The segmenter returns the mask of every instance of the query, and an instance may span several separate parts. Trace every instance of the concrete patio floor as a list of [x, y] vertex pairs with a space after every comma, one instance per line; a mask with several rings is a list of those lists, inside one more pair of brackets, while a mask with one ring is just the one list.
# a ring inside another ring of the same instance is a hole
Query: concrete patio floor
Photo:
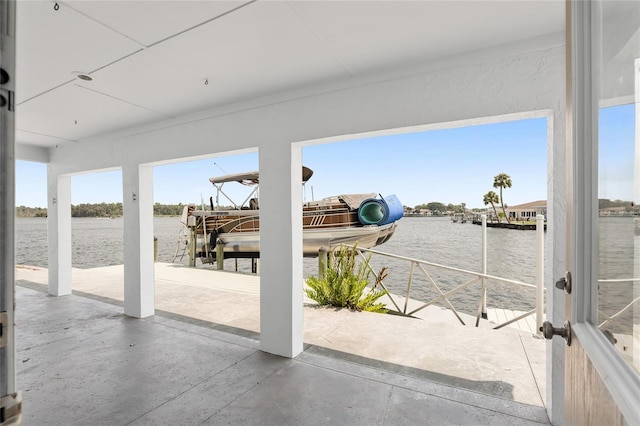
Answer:
[[305, 351], [292, 361], [259, 352], [259, 277], [156, 263], [156, 316], [141, 321], [122, 316], [122, 266], [73, 270], [73, 296], [46, 297], [47, 269], [18, 266], [17, 344], [18, 348], [18, 382], [25, 399], [25, 424], [85, 424], [405, 424], [524, 424], [548, 422], [543, 406], [545, 342], [515, 329], [495, 330], [458, 325], [449, 311], [434, 307], [425, 312], [423, 320], [304, 305]]

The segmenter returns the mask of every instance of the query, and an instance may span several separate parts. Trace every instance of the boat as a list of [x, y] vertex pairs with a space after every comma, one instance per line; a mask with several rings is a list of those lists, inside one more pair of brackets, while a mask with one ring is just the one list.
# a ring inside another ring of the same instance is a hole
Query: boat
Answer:
[[[209, 200], [209, 208], [192, 204], [185, 206], [180, 220], [187, 229], [189, 251], [191, 263], [195, 265], [195, 258], [201, 258], [202, 263], [213, 263], [221, 254], [225, 258], [251, 258], [256, 259], [260, 257], [259, 172], [249, 172], [209, 178], [216, 190], [215, 206], [213, 196]], [[330, 197], [317, 201], [304, 202], [302, 206], [303, 232], [303, 256], [308, 257], [317, 257], [321, 247], [328, 250], [340, 244], [356, 244], [360, 247], [369, 248], [382, 244], [390, 239], [396, 229], [398, 220], [403, 216], [403, 206], [395, 195], [383, 196], [373, 193], [363, 194], [343, 194]], [[223, 190], [224, 183], [233, 183], [252, 187], [251, 193], [240, 204], [236, 204]], [[302, 182], [303, 186], [311, 177], [314, 171], [306, 167], [302, 168]], [[233, 204], [229, 207], [220, 207], [220, 195]]]

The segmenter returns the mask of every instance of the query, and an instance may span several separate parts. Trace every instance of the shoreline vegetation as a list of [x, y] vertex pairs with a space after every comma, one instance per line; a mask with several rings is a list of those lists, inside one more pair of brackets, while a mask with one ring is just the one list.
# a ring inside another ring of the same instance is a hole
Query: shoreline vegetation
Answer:
[[[71, 206], [71, 217], [104, 217], [109, 218], [118, 217], [122, 217], [123, 213], [122, 203], [97, 203], [91, 204], [86, 203]], [[456, 205], [450, 204], [446, 205], [439, 202], [431, 202], [418, 205], [414, 208], [404, 206], [405, 216], [410, 216], [416, 211], [427, 209], [435, 212], [434, 216], [445, 216], [451, 213], [461, 213], [465, 212], [465, 204]], [[154, 216], [181, 216], [185, 204], [181, 203], [177, 204], [166, 204], [154, 203]], [[47, 208], [37, 207], [18, 206], [16, 209], [16, 217], [21, 218], [26, 218], [47, 217]], [[231, 206], [225, 206], [221, 208], [233, 209]], [[484, 211], [484, 209], [471, 209], [474, 211]]]
[[[486, 212], [486, 208], [479, 208], [467, 209], [465, 203], [456, 205], [437, 202], [431, 202], [418, 205], [413, 208], [404, 206], [405, 216], [410, 217], [445, 216], [451, 216], [457, 214], [478, 214]], [[71, 217], [100, 217], [109, 218], [122, 217], [123, 213], [122, 203], [85, 203], [71, 206]], [[600, 216], [638, 216], [638, 208], [630, 201], [599, 199]], [[181, 216], [185, 204], [181, 203], [175, 204], [168, 204], [154, 203], [154, 216]], [[47, 208], [38, 207], [17, 206], [16, 211], [16, 218], [28, 218], [47, 217]], [[429, 216], [421, 212], [426, 210], [432, 212]]]
[[[86, 203], [71, 206], [71, 217], [108, 218], [122, 217], [123, 213], [122, 203], [101, 203], [91, 204]], [[180, 203], [178, 204], [166, 204], [154, 203], [154, 216], [181, 216], [185, 204]], [[21, 218], [28, 218], [47, 217], [47, 208], [35, 207], [18, 206], [16, 209], [16, 217]]]

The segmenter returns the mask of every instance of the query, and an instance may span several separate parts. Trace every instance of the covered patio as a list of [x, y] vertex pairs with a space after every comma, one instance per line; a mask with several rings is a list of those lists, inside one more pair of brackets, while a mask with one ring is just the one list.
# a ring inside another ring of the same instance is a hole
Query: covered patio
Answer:
[[[112, 392], [111, 409], [102, 397], [86, 404], [100, 409], [96, 418], [110, 424], [157, 424], [258, 423], [256, 418], [244, 417], [255, 406], [264, 422], [394, 424], [395, 411], [423, 413], [418, 418], [404, 417], [406, 423], [442, 422], [460, 413], [469, 423], [522, 424], [548, 421], [539, 411], [452, 388], [305, 352], [302, 282], [301, 147], [383, 134], [448, 128], [534, 117], [548, 118], [548, 258], [553, 260], [546, 270], [548, 284], [565, 272], [565, 66], [564, 0], [545, 1], [303, 2], [285, 1], [163, 2], [32, 1], [16, 4], [15, 158], [47, 163], [48, 252], [47, 293], [18, 287], [18, 299], [25, 309], [18, 308], [16, 347], [21, 350], [51, 335], [51, 343], [38, 354], [51, 360], [50, 379], [59, 375], [73, 383], [74, 391], [46, 382], [49, 392], [68, 392], [69, 401], [79, 394]], [[249, 151], [259, 152], [261, 245], [259, 341], [156, 316], [156, 281], [153, 257], [153, 165]], [[71, 175], [93, 171], [122, 170], [124, 217], [124, 263], [121, 279], [122, 308], [73, 295], [71, 236]], [[545, 405], [552, 422], [562, 418], [563, 385], [559, 378], [564, 375], [562, 342], [547, 343]], [[158, 389], [167, 390], [162, 397], [143, 398], [144, 390], [155, 389], [155, 372], [149, 372], [147, 360], [155, 356], [162, 367], [182, 359], [192, 370], [171, 369]], [[101, 341], [114, 350], [104, 364], [81, 364], [92, 372], [100, 371], [99, 380], [80, 379], [71, 366], [96, 353]], [[547, 289], [547, 318], [562, 323], [564, 296]], [[199, 410], [212, 396], [225, 394], [229, 399], [215, 410]], [[3, 285], [14, 283], [13, 257], [5, 256]], [[0, 184], [11, 202], [13, 177], [7, 172]], [[149, 333], [148, 344], [128, 347], [129, 338]], [[67, 340], [64, 324], [77, 324], [80, 333]], [[13, 171], [14, 156], [3, 153], [3, 170]], [[124, 378], [129, 399], [116, 395]], [[4, 249], [14, 246], [8, 231], [1, 242]], [[4, 207], [4, 217], [12, 216], [13, 201]], [[67, 407], [81, 419], [85, 408]], [[186, 399], [190, 409], [173, 411]], [[146, 383], [141, 393], [135, 396], [137, 383]], [[54, 367], [54, 360], [63, 357], [66, 364]], [[236, 365], [248, 366], [244, 377]], [[26, 402], [34, 394], [23, 389]], [[214, 358], [216, 367], [205, 371]]]

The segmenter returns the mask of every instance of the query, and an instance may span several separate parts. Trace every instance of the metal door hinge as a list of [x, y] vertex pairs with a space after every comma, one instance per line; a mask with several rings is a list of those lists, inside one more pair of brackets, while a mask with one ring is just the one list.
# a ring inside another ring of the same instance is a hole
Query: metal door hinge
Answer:
[[571, 326], [569, 321], [565, 321], [562, 328], [557, 328], [553, 327], [552, 323], [548, 321], [545, 321], [540, 328], [540, 330], [543, 334], [544, 337], [548, 340], [552, 339], [553, 336], [556, 335], [563, 337], [566, 341], [567, 346], [571, 346]]
[[17, 392], [0, 398], [0, 426], [16, 425], [21, 423], [22, 417], [22, 396], [21, 392]]
[[560, 278], [555, 284], [556, 288], [563, 290], [564, 290], [569, 294], [571, 294], [572, 286], [571, 272], [567, 271], [564, 277]]
[[0, 89], [0, 108], [4, 108], [6, 106], [9, 111], [14, 111], [15, 109], [15, 96], [13, 91], [6, 90], [4, 89]]
[[9, 327], [8, 320], [8, 316], [7, 312], [0, 312], [0, 348], [2, 348], [6, 347], [8, 340], [8, 325]]

